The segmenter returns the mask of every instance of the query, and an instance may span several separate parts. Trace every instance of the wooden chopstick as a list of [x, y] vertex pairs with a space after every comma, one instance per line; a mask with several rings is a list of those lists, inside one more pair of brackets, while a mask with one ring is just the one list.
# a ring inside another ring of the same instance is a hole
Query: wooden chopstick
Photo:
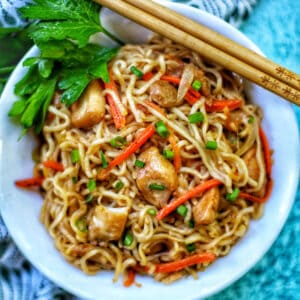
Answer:
[[174, 11], [164, 6], [154, 2], [151, 0], [123, 0], [126, 2], [145, 11], [162, 20], [184, 31], [221, 50], [235, 57], [281, 81], [297, 89], [300, 89], [300, 76], [275, 63], [251, 50], [216, 32], [205, 26], [185, 17]]
[[[124, 0], [93, 0], [96, 2], [132, 20], [137, 23], [182, 45], [200, 54], [206, 58], [222, 66], [263, 87], [300, 106], [300, 91], [260, 70], [233, 56], [213, 46], [190, 34], [160, 19], [138, 7], [128, 3]], [[144, 3], [149, 3], [152, 1], [144, 0]], [[183, 15], [182, 18], [186, 19]]]

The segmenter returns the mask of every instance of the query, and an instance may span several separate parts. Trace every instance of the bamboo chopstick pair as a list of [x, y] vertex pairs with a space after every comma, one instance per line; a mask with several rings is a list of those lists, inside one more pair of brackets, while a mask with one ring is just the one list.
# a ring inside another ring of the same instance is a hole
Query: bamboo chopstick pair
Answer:
[[143, 26], [176, 42], [194, 51], [199, 53], [204, 57], [275, 93], [293, 103], [300, 105], [300, 76], [275, 63], [208, 28], [150, 0], [93, 0], [96, 2]]

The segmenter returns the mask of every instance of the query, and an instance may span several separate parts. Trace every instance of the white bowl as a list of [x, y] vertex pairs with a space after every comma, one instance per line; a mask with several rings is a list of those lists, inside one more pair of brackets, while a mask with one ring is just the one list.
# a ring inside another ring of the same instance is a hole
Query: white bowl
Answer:
[[[21, 78], [25, 71], [20, 62], [5, 88], [0, 102], [0, 196], [1, 214], [15, 242], [31, 263], [55, 283], [72, 293], [85, 298], [102, 299], [190, 299], [197, 299], [209, 296], [230, 285], [244, 274], [260, 259], [273, 243], [284, 225], [294, 200], [299, 179], [299, 135], [295, 116], [290, 104], [276, 96], [256, 86], [249, 83], [247, 87], [248, 94], [264, 111], [263, 125], [271, 146], [274, 151], [274, 165], [273, 169], [274, 187], [272, 195], [265, 207], [265, 214], [260, 220], [252, 221], [247, 233], [232, 250], [228, 256], [219, 259], [195, 280], [191, 277], [182, 279], [169, 286], [156, 282], [151, 277], [137, 277], [137, 282], [142, 283], [142, 288], [133, 287], [124, 289], [121, 279], [116, 285], [112, 283], [113, 272], [104, 271], [95, 276], [88, 276], [65, 261], [61, 254], [55, 248], [52, 240], [39, 220], [39, 216], [42, 200], [39, 194], [18, 189], [14, 185], [14, 180], [31, 176], [33, 164], [31, 157], [31, 152], [35, 145], [34, 137], [29, 135], [17, 142], [21, 129], [6, 116], [15, 98], [13, 91], [15, 83]], [[168, 6], [195, 20], [204, 24], [254, 50], [260, 52], [258, 48], [240, 32], [221, 20], [206, 13], [180, 4], [170, 3], [164, 3]], [[105, 11], [104, 21], [110, 23], [109, 27], [117, 29], [122, 36], [126, 32], [126, 38], [132, 41], [137, 38], [139, 42], [147, 35], [147, 31], [137, 35], [137, 31], [141, 33], [140, 28], [134, 25], [116, 26], [115, 19]], [[24, 58], [37, 54], [37, 49], [33, 47]]]

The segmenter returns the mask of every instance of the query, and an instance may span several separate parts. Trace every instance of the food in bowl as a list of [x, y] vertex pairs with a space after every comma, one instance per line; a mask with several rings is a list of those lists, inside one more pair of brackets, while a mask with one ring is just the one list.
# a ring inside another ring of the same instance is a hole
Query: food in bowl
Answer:
[[56, 247], [68, 261], [88, 274], [94, 274], [101, 270], [114, 270], [114, 282], [122, 274], [126, 274], [125, 286], [133, 283], [135, 273], [147, 274], [164, 283], [170, 283], [187, 275], [197, 276], [197, 272], [205, 269], [217, 258], [227, 255], [236, 242], [245, 235], [251, 219], [261, 217], [264, 203], [268, 198], [272, 189], [270, 151], [266, 137], [261, 127], [262, 111], [246, 98], [242, 78], [210, 62], [206, 61], [199, 55], [162, 37], [155, 36], [145, 45], [124, 45], [108, 65], [108, 78], [91, 80], [78, 99], [68, 106], [61, 101], [63, 97], [59, 87], [55, 86], [55, 95], [45, 114], [45, 121], [41, 128], [40, 149], [34, 171], [34, 178], [27, 180], [19, 180], [15, 183], [20, 187], [40, 186], [44, 200], [41, 213], [41, 221], [53, 239]]

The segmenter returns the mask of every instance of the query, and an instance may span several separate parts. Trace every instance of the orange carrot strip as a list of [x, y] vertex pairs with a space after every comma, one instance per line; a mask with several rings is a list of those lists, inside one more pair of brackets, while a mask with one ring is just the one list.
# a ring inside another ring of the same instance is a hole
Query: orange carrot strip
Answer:
[[164, 110], [160, 107], [152, 102], [147, 100], [145, 100], [144, 103], [146, 104], [157, 111], [161, 114], [165, 116], [166, 116], [166, 114]]
[[272, 192], [273, 185], [273, 181], [271, 179], [268, 181], [266, 193], [264, 197], [260, 198], [247, 193], [241, 192], [239, 193], [238, 198], [241, 198], [252, 201], [253, 202], [259, 203], [263, 203], [266, 202], [269, 198]]
[[226, 100], [214, 100], [211, 105], [206, 103], [206, 111], [209, 112], [218, 112], [223, 111], [226, 107], [230, 110], [234, 110], [241, 107], [242, 103], [243, 102], [239, 99], [230, 99]]
[[[126, 121], [125, 116], [124, 116], [115, 102], [113, 98], [109, 93], [108, 95], [107, 93], [106, 98], [110, 107], [111, 112], [114, 123], [116, 128], [119, 129], [125, 126]], [[109, 83], [104, 83], [105, 90], [106, 89], [110, 89], [114, 91], [119, 98], [119, 94], [118, 89], [115, 82], [114, 81], [112, 76], [112, 72], [110, 69], [109, 74], [110, 79]]]
[[33, 177], [31, 178], [20, 180], [15, 181], [15, 185], [22, 188], [27, 188], [37, 186], [41, 186], [44, 180], [44, 177]]
[[192, 105], [197, 102], [200, 98], [200, 96], [198, 97], [193, 96], [189, 91], [188, 91], [185, 96], [185, 98], [190, 105]]
[[150, 139], [155, 132], [155, 127], [151, 124], [144, 129], [144, 130], [132, 143], [128, 145], [126, 149], [118, 156], [113, 159], [109, 164], [107, 169], [102, 170], [98, 177], [101, 180], [105, 178], [105, 177], [113, 168], [121, 163], [134, 153], [143, 145]]
[[157, 220], [161, 220], [177, 208], [177, 207], [193, 197], [197, 196], [208, 189], [219, 185], [223, 183], [222, 182], [216, 179], [212, 179], [198, 185], [192, 189], [188, 191], [183, 195], [173, 200], [159, 211], [157, 215]]
[[143, 76], [143, 80], [148, 81], [152, 79], [154, 75], [152, 72], [147, 72], [149, 73], [145, 73]]
[[134, 283], [135, 279], [135, 271], [131, 268], [129, 268], [128, 271], [127, 275], [127, 279], [125, 280], [124, 280], [123, 284], [125, 287], [129, 287]]
[[64, 166], [62, 164], [52, 160], [47, 160], [49, 161], [44, 161], [43, 164], [44, 167], [52, 169], [56, 171], [64, 171]]
[[180, 154], [180, 150], [176, 142], [175, 136], [173, 132], [172, 131], [169, 137], [169, 141], [171, 145], [174, 152], [174, 160], [173, 160], [175, 171], [178, 172], [180, 168], [182, 163]]
[[208, 263], [212, 262], [216, 259], [216, 255], [212, 253], [203, 253], [199, 254], [196, 254], [174, 262], [157, 264], [156, 266], [156, 270], [155, 271], [159, 273], [165, 273], [178, 271], [187, 267], [193, 265], [201, 263]]
[[272, 172], [272, 164], [271, 153], [268, 141], [266, 136], [265, 133], [261, 127], [259, 129], [259, 135], [261, 139], [264, 152], [265, 163], [266, 167], [266, 172], [268, 177], [270, 177]]

